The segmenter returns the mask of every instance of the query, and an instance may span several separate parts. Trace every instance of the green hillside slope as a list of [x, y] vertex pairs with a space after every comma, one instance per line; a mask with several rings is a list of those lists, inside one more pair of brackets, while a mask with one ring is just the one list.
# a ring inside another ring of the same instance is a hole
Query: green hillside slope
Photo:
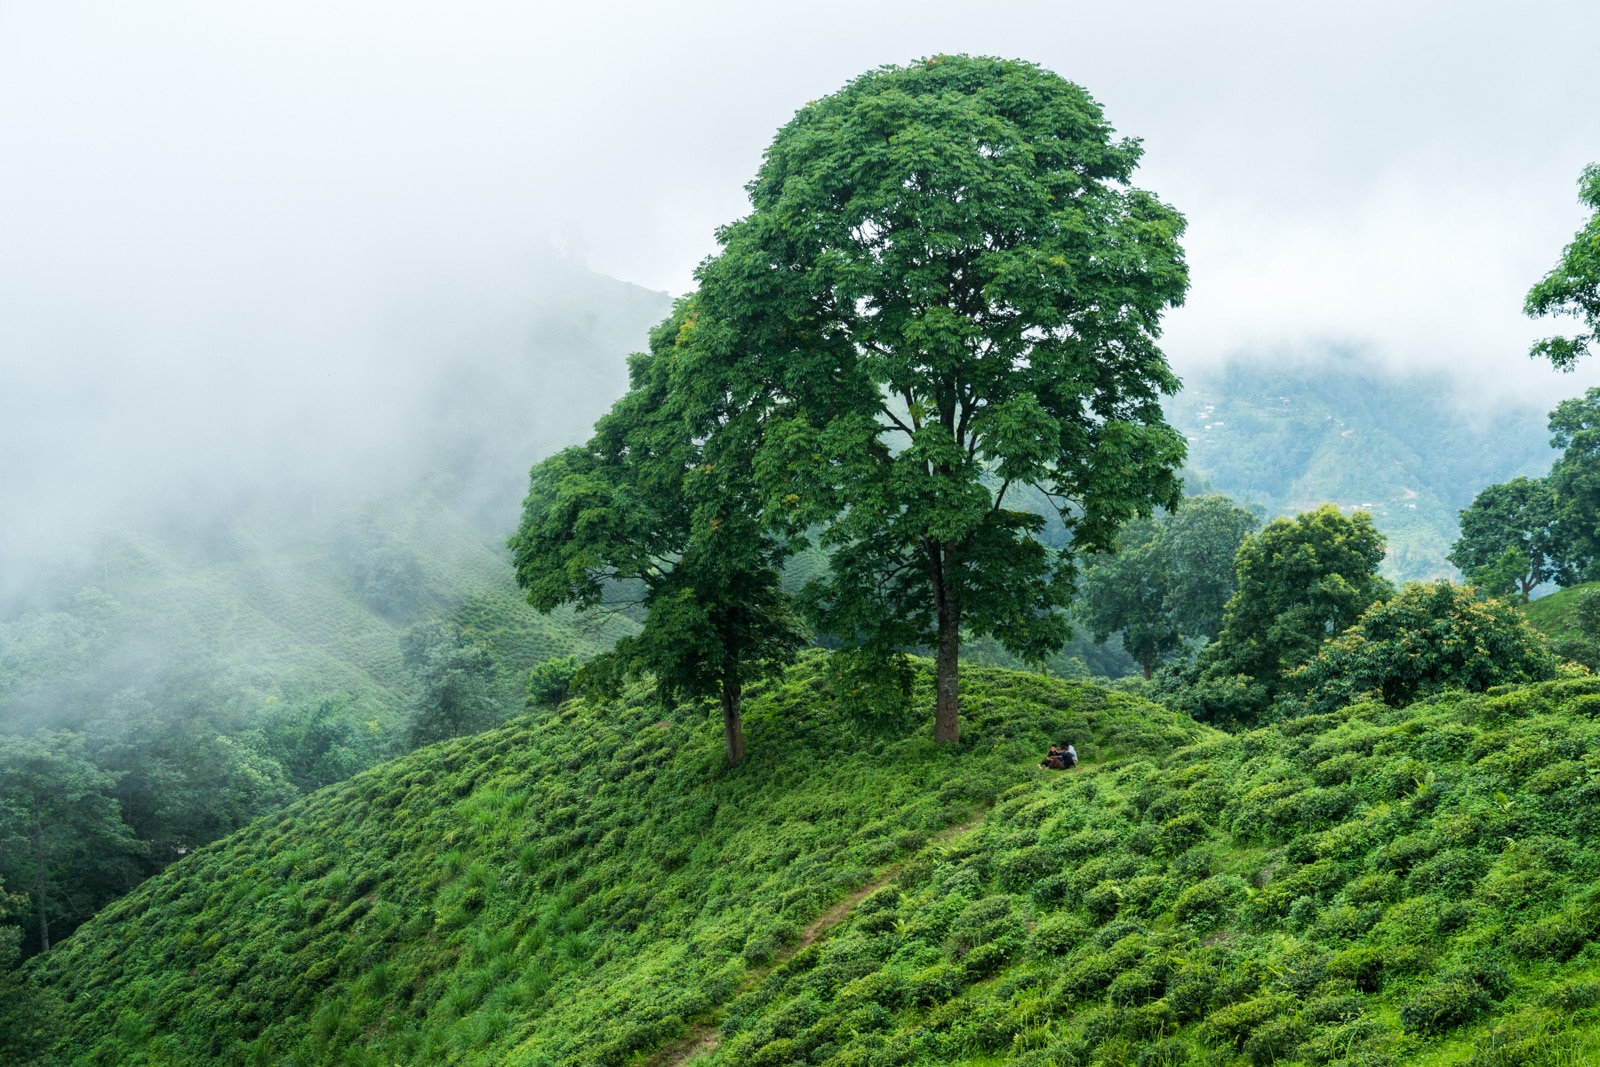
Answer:
[[1600, 588], [1600, 583], [1588, 583], [1556, 591], [1523, 605], [1523, 612], [1534, 627], [1552, 639], [1577, 637], [1582, 635], [1576, 617], [1577, 600], [1587, 591]]
[[[1368, 705], [1235, 737], [1212, 732], [1137, 699], [1087, 686], [991, 669], [968, 672], [965, 742], [956, 752], [926, 742], [924, 717], [855, 725], [835, 713], [820, 660], [812, 659], [750, 700], [748, 762], [726, 769], [715, 723], [689, 712], [669, 721], [638, 700], [594, 712], [580, 705], [416, 753], [310, 797], [151, 878], [30, 969], [55, 1010], [37, 1015], [59, 1040], [53, 1063], [466, 1063], [991, 1064], [1370, 1063], [1575, 1064], [1600, 1060], [1600, 888], [1598, 681], [1572, 681], [1438, 700], [1403, 711]], [[1044, 741], [1067, 736], [1091, 759], [1070, 775], [1035, 768]]]
[[595, 715], [580, 705], [414, 754], [307, 799], [175, 865], [102, 913], [40, 962], [38, 975], [58, 998], [65, 1062], [207, 1063], [239, 1054], [248, 1062], [375, 1063], [620, 1063], [678, 1037], [690, 1023], [712, 1014], [824, 909], [889, 866], [924, 852], [931, 835], [975, 817], [1003, 790], [1039, 779], [1036, 761], [1049, 739], [1069, 735], [1092, 760], [1158, 754], [1208, 733], [1194, 723], [1133, 698], [1043, 677], [973, 669], [965, 713], [968, 737], [958, 754], [924, 739], [921, 718], [854, 727], [834, 711], [814, 660], [779, 687], [752, 694], [745, 718], [751, 756], [732, 771], [722, 761], [719, 726], [695, 713], [663, 722], [659, 708], [636, 701]]

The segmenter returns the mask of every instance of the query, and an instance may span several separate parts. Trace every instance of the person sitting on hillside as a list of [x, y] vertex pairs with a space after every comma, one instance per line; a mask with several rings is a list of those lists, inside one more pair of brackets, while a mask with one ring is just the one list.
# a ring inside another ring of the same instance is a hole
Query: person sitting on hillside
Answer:
[[1078, 757], [1074, 747], [1069, 743], [1063, 746], [1051, 745], [1047, 758], [1040, 766], [1049, 769], [1064, 770], [1076, 767], [1078, 763]]

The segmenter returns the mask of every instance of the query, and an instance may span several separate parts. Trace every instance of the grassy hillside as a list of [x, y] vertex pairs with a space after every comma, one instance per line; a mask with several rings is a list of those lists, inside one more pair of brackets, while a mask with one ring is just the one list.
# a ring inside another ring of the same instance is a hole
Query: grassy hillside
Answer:
[[1000, 671], [972, 670], [966, 706], [967, 739], [956, 753], [925, 740], [924, 717], [854, 726], [832, 710], [825, 675], [812, 661], [782, 685], [753, 693], [746, 724], [751, 756], [734, 771], [722, 764], [720, 726], [699, 712], [664, 721], [658, 708], [636, 701], [595, 714], [580, 705], [417, 753], [324, 791], [179, 863], [142, 885], [40, 961], [38, 975], [60, 1000], [66, 1062], [201, 1063], [243, 1052], [248, 1062], [306, 1062], [621, 1063], [670, 1041], [721, 1007], [825, 909], [890, 866], [925, 852], [932, 835], [975, 818], [1004, 790], [1041, 777], [1034, 765], [1048, 739], [1069, 735], [1092, 760], [1162, 753], [1205, 734], [1197, 725], [1137, 700], [1087, 686]]
[[1526, 604], [1523, 608], [1524, 613], [1533, 626], [1552, 639], [1576, 637], [1582, 636], [1578, 626], [1575, 613], [1578, 599], [1585, 591], [1600, 588], [1600, 583], [1589, 583], [1560, 590]]
[[[965, 742], [955, 752], [927, 742], [925, 678], [914, 717], [853, 724], [834, 712], [825, 670], [815, 658], [753, 695], [747, 724], [752, 756], [736, 770], [721, 765], [717, 724], [701, 711], [668, 718], [636, 699], [596, 712], [578, 704], [381, 765], [193, 855], [141, 886], [30, 968], [56, 1012], [39, 1016], [60, 1038], [54, 1062], [187, 1063], [780, 1064], [1109, 1064], [1402, 1062], [1500, 1064], [1600, 1062], [1600, 894], [1599, 681], [1572, 681], [1438, 700], [1403, 711], [1365, 705], [1232, 738], [1130, 697], [1079, 684], [990, 669], [967, 673]], [[1073, 774], [1034, 767], [1045, 741], [1064, 736], [1090, 758]]]
[[1549, 449], [1545, 413], [1534, 407], [1490, 408], [1461, 395], [1458, 384], [1443, 377], [1417, 377], [1370, 365], [1353, 358], [1330, 355], [1316, 362], [1242, 360], [1187, 376], [1185, 389], [1168, 406], [1170, 419], [1189, 439], [1189, 470], [1215, 490], [1263, 505], [1270, 515], [1295, 513], [1331, 501], [1347, 511], [1368, 510], [1389, 540], [1390, 556], [1384, 569], [1391, 578], [1411, 580], [1454, 574], [1445, 556], [1457, 535], [1457, 515], [1483, 487], [1520, 474], [1543, 475], [1556, 455]]

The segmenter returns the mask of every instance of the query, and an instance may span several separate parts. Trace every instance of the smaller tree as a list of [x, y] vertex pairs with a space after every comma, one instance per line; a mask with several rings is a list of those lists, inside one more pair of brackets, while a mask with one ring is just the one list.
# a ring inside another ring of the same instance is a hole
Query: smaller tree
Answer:
[[492, 662], [486, 651], [471, 640], [456, 626], [441, 621], [410, 628], [402, 641], [403, 663], [414, 672], [419, 687], [413, 700], [410, 742], [414, 748], [489, 728], [499, 717], [492, 695]]
[[1557, 659], [1519, 611], [1503, 600], [1480, 597], [1475, 590], [1446, 582], [1409, 583], [1396, 594], [1373, 605], [1355, 625], [1321, 649], [1316, 658], [1293, 673], [1307, 693], [1303, 709], [1315, 712], [1331, 711], [1370, 696], [1397, 708], [1446, 689], [1480, 693], [1494, 685], [1538, 681], [1554, 678]]
[[1163, 606], [1184, 637], [1216, 640], [1220, 634], [1226, 606], [1237, 587], [1236, 561], [1239, 548], [1260, 523], [1255, 514], [1221, 493], [1186, 498], [1179, 508], [1163, 518], [1169, 582]]
[[1159, 520], [1135, 520], [1121, 530], [1117, 551], [1099, 556], [1085, 569], [1076, 611], [1098, 641], [1105, 641], [1113, 633], [1121, 633], [1124, 648], [1140, 663], [1148, 680], [1155, 667], [1180, 648], [1185, 638], [1214, 639], [1219, 632], [1223, 610], [1235, 587], [1234, 559], [1243, 540], [1255, 526], [1255, 516], [1223, 495], [1187, 498], [1177, 510], [1165, 513]]
[[752, 452], [760, 432], [752, 416], [733, 409], [724, 393], [680, 377], [676, 348], [693, 320], [692, 303], [685, 302], [651, 336], [651, 352], [630, 358], [631, 388], [600, 421], [587, 445], [566, 450], [534, 467], [519, 529], [511, 540], [517, 579], [534, 608], [544, 613], [566, 604], [585, 610], [618, 605], [631, 596], [646, 612], [641, 630], [581, 667], [573, 684], [594, 694], [615, 694], [627, 678], [652, 676], [663, 701], [714, 695], [721, 700], [728, 762], [743, 759], [742, 698], [744, 684], [789, 662], [807, 637], [780, 586], [780, 569], [789, 547], [766, 532], [759, 521], [757, 495], [749, 484]]
[[1580, 201], [1595, 212], [1564, 250], [1556, 267], [1531, 289], [1527, 297], [1524, 310], [1530, 316], [1566, 315], [1582, 319], [1590, 331], [1570, 337], [1552, 337], [1535, 342], [1529, 354], [1535, 358], [1548, 358], [1557, 369], [1571, 370], [1600, 334], [1600, 165], [1592, 164], [1585, 168], [1579, 181]]
[[1384, 539], [1364, 511], [1345, 518], [1332, 504], [1288, 518], [1279, 518], [1243, 541], [1237, 556], [1237, 589], [1228, 602], [1217, 641], [1203, 649], [1193, 669], [1167, 683], [1170, 701], [1203, 721], [1232, 726], [1251, 727], [1268, 714], [1271, 705], [1295, 686], [1289, 674], [1315, 656], [1323, 644], [1355, 623], [1371, 604], [1391, 592], [1392, 586], [1376, 572], [1385, 554]]
[[1561, 559], [1561, 544], [1554, 493], [1545, 481], [1522, 476], [1482, 489], [1469, 507], [1460, 511], [1460, 535], [1447, 558], [1473, 582], [1495, 596], [1514, 595], [1525, 600], [1536, 587], [1552, 579], [1566, 585], [1577, 577], [1573, 568]]
[[308, 793], [351, 776], [376, 762], [386, 749], [384, 736], [376, 720], [362, 721], [343, 696], [322, 696], [275, 708], [264, 720], [265, 753], [283, 768], [284, 773], [300, 792]]
[[570, 697], [574, 677], [581, 666], [577, 654], [563, 657], [553, 657], [534, 666], [530, 671], [526, 689], [528, 700], [533, 704], [545, 706], [557, 706]]
[[1551, 491], [1556, 518], [1556, 535], [1561, 557], [1571, 569], [1568, 580], [1588, 580], [1594, 577], [1592, 570], [1600, 556], [1600, 388], [1591, 388], [1581, 397], [1562, 401], [1548, 416], [1552, 447], [1564, 450], [1545, 480]]

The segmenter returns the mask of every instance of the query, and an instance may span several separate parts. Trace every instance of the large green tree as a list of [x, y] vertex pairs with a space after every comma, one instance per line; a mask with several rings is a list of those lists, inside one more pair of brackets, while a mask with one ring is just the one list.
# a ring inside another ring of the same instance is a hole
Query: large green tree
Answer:
[[1551, 337], [1536, 342], [1531, 349], [1531, 356], [1548, 358], [1557, 369], [1570, 370], [1600, 335], [1600, 165], [1592, 164], [1585, 168], [1579, 180], [1580, 201], [1593, 210], [1593, 214], [1565, 248], [1556, 267], [1531, 289], [1525, 302], [1525, 312], [1531, 316], [1565, 315], [1581, 319], [1589, 331], [1569, 337]]
[[1537, 586], [1553, 579], [1566, 586], [1575, 578], [1574, 569], [1561, 558], [1563, 548], [1558, 527], [1555, 495], [1546, 481], [1519, 476], [1504, 483], [1492, 485], [1479, 492], [1470, 506], [1460, 512], [1460, 535], [1447, 558], [1470, 579], [1494, 595], [1518, 595], [1525, 599]]
[[[941, 55], [865, 74], [835, 94], [806, 106], [777, 134], [750, 189], [752, 213], [719, 232], [723, 250], [700, 269], [700, 313], [686, 346], [700, 363], [695, 377], [759, 416], [768, 428], [758, 462], [768, 521], [791, 532], [814, 531], [831, 558], [828, 574], [809, 585], [804, 601], [817, 627], [858, 650], [891, 658], [904, 648], [932, 646], [936, 656], [936, 737], [958, 738], [958, 657], [963, 634], [991, 635], [1016, 655], [1041, 658], [1066, 641], [1074, 552], [1106, 548], [1129, 518], [1178, 501], [1185, 441], [1165, 423], [1160, 400], [1179, 386], [1157, 344], [1162, 313], [1182, 300], [1188, 284], [1180, 214], [1130, 183], [1142, 151], [1137, 140], [1116, 139], [1099, 106], [1083, 89], [1029, 63]], [[1059, 552], [1040, 544], [1041, 517], [1015, 506], [1010, 490], [1038, 486], [1062, 517], [1073, 547]]]
[[511, 541], [517, 578], [535, 609], [547, 612], [568, 603], [586, 611], [632, 603], [644, 609], [643, 627], [579, 670], [575, 685], [613, 693], [627, 677], [651, 676], [663, 698], [716, 697], [721, 701], [728, 760], [735, 764], [743, 757], [742, 694], [745, 683], [790, 661], [807, 636], [780, 585], [780, 568], [788, 547], [759, 524], [759, 498], [750, 482], [751, 452], [760, 438], [757, 419], [706, 382], [687, 382], [677, 352], [695, 312], [687, 300], [651, 336], [651, 352], [631, 357], [631, 388], [596, 425], [595, 436], [584, 446], [566, 450], [533, 467], [521, 525]]

